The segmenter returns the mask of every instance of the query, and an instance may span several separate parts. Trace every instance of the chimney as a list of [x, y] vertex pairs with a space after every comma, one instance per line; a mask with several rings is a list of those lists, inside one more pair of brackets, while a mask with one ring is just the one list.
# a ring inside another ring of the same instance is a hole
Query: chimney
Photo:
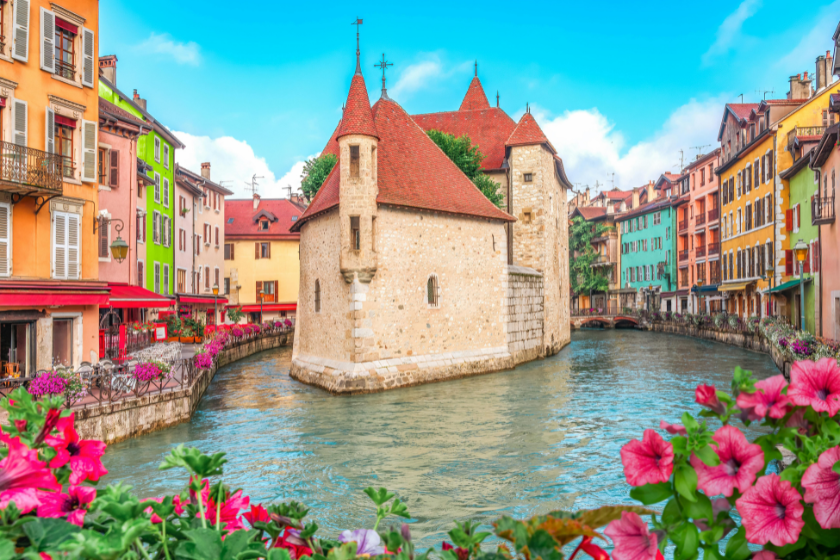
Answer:
[[639, 207], [639, 189], [637, 188], [633, 188], [632, 202], [632, 206], [631, 209], [635, 209], [635, 208]]
[[138, 105], [145, 111], [147, 110], [147, 100], [140, 98], [140, 97], [136, 89], [134, 89], [133, 94], [133, 101]]
[[210, 162], [205, 162], [201, 163], [201, 176], [206, 179], [209, 180], [211, 179], [211, 166]]
[[653, 181], [649, 181], [647, 188], [648, 198], [648, 202], [652, 202], [656, 197], [656, 195]]
[[607, 215], [611, 215], [615, 213], [615, 211], [614, 204], [610, 202], [610, 203], [607, 204], [606, 209], [606, 213]]
[[260, 196], [254, 192], [253, 197], [253, 209], [256, 210], [259, 206], [260, 200]]
[[820, 55], [816, 60], [816, 87], [817, 91], [820, 91], [831, 83], [829, 77], [832, 73], [832, 60], [830, 51], [826, 51], [826, 56]]
[[117, 77], [116, 73], [117, 69], [117, 55], [107, 55], [99, 57], [99, 65], [102, 76], [113, 85], [116, 87], [117, 83]]
[[790, 85], [790, 89], [787, 95], [788, 99], [794, 100], [803, 99], [809, 99], [812, 94], [811, 83], [814, 81], [809, 77], [806, 71], [804, 75], [798, 74], [789, 78]]

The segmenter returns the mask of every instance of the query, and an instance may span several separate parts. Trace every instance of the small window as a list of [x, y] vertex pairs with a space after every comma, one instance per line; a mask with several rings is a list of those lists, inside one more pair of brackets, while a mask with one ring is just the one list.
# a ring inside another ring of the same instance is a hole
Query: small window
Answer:
[[319, 314], [321, 307], [321, 294], [320, 281], [316, 278], [315, 285], [314, 301], [315, 307], [315, 312]]
[[524, 173], [524, 182], [532, 182], [533, 178], [533, 177], [532, 173]]
[[224, 260], [233, 260], [234, 258], [234, 247], [232, 243], [226, 243], [224, 247]]
[[529, 210], [525, 210], [527, 211], [523, 211], [523, 222], [524, 224], [528, 224], [532, 223], [532, 212]]
[[351, 237], [351, 246], [354, 251], [360, 251], [360, 219], [358, 216], [350, 217]]
[[427, 283], [427, 304], [431, 307], [439, 308], [439, 286], [437, 276], [433, 274], [428, 278]]
[[[294, 215], [296, 216], [292, 216], [291, 221], [293, 222], [297, 221], [298, 217], [298, 216]], [[231, 220], [232, 222], [232, 219]]]
[[260, 258], [267, 259], [265, 258], [270, 258], [270, 243], [264, 242], [265, 243], [260, 243]]
[[223, 285], [224, 292], [222, 292], [226, 295], [230, 294], [230, 279], [231, 278], [228, 277], [224, 278], [224, 287]]
[[234, 223], [234, 218], [230, 217], [232, 218], [228, 218], [227, 223], [230, 224]]
[[261, 219], [259, 222], [259, 228], [257, 228], [261, 231], [267, 231], [269, 228], [269, 221], [266, 219]]
[[360, 155], [359, 146], [358, 145], [354, 146], [350, 146], [350, 178], [358, 178], [360, 173], [359, 165], [360, 163]]

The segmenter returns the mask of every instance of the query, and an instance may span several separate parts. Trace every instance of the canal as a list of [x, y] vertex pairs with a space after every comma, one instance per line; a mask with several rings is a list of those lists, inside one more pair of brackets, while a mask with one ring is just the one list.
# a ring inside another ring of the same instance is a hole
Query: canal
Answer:
[[374, 511], [362, 488], [384, 485], [406, 501], [413, 516], [412, 532], [422, 547], [440, 544], [455, 519], [477, 519], [488, 523], [503, 514], [524, 517], [557, 509], [579, 509], [629, 501], [619, 456], [620, 447], [663, 419], [675, 423], [686, 409], [698, 412], [693, 389], [702, 381], [728, 389], [735, 365], [751, 370], [759, 379], [779, 373], [768, 356], [716, 343], [666, 334], [629, 330], [573, 331], [571, 344], [556, 356], [504, 372], [376, 394], [337, 397], [289, 379], [290, 348], [259, 354], [219, 370], [192, 422], [110, 446], [103, 460], [110, 473], [104, 483], [128, 482], [142, 498], [177, 490], [185, 483], [183, 470], [158, 471], [158, 466], [171, 447], [183, 443], [210, 452], [228, 452], [225, 481], [233, 487], [243, 487], [256, 503], [295, 499], [310, 507], [325, 536], [335, 536], [340, 530], [372, 526]]

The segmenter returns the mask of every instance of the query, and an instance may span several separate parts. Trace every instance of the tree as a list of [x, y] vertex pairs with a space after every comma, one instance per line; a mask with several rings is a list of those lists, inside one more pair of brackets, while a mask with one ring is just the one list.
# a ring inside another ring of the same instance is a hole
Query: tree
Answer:
[[227, 314], [229, 318], [234, 324], [238, 324], [241, 319], [246, 315], [241, 309], [241, 307], [232, 307], [227, 309]]
[[312, 158], [305, 162], [301, 178], [301, 190], [308, 201], [312, 200], [332, 170], [338, 160], [334, 154], [325, 154], [319, 157]]
[[570, 277], [572, 289], [575, 294], [588, 294], [592, 292], [606, 292], [609, 288], [609, 277], [591, 266], [597, 255], [591, 244], [592, 239], [600, 236], [613, 228], [600, 223], [593, 223], [585, 221], [582, 217], [576, 216], [572, 221], [570, 228]]
[[486, 158], [478, 149], [478, 145], [473, 145], [471, 139], [466, 135], [459, 137], [435, 130], [430, 130], [427, 134], [436, 144], [495, 206], [501, 208], [503, 203], [503, 197], [500, 191], [500, 185], [481, 172], [481, 162]]

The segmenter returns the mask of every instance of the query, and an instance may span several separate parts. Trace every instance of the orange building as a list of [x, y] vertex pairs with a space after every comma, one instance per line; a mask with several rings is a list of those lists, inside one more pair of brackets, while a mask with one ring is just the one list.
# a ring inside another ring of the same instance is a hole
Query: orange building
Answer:
[[76, 365], [83, 361], [98, 360], [98, 308], [109, 300], [106, 285], [98, 280], [98, 257], [94, 231], [98, 194], [97, 128], [98, 124], [98, 0], [17, 0], [0, 3], [3, 42], [0, 46], [0, 355], [1, 367], [30, 375], [57, 364]]

